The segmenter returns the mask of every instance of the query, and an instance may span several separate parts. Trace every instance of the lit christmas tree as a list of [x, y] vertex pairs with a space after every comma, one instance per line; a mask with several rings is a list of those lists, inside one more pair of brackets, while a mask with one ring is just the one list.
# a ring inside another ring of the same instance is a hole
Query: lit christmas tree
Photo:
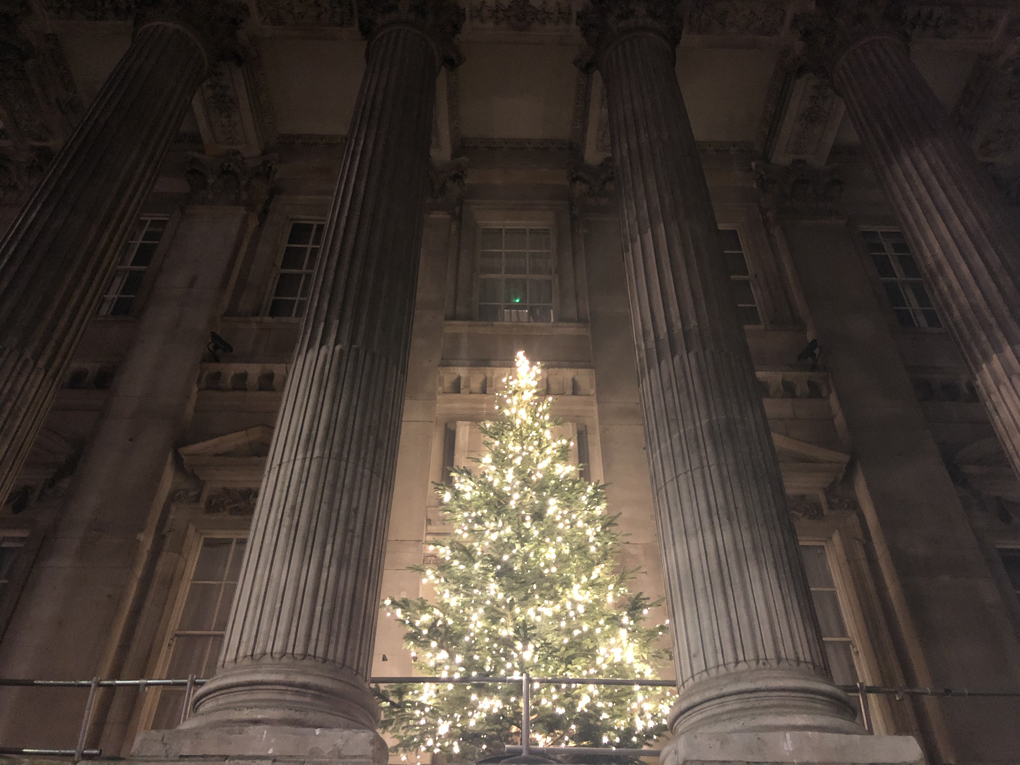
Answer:
[[[552, 435], [557, 423], [549, 414], [553, 400], [538, 391], [540, 372], [521, 352], [517, 358], [517, 375], [497, 397], [498, 419], [479, 425], [488, 451], [471, 469], [453, 469], [452, 485], [438, 487], [452, 532], [448, 540], [432, 542], [437, 554], [436, 566], [419, 569], [436, 594], [433, 599], [386, 599], [387, 613], [406, 627], [405, 642], [417, 657], [421, 675], [445, 677], [531, 677], [654, 678], [669, 654], [658, 646], [665, 626], [644, 627], [650, 603], [643, 595], [627, 592], [632, 573], [619, 570], [617, 560], [620, 543], [614, 517], [607, 514], [604, 487], [583, 479], [569, 460], [570, 442]], [[381, 728], [395, 738], [405, 759], [443, 751], [451, 761], [472, 761], [521, 743], [521, 685], [515, 684], [405, 684], [378, 689], [384, 717]], [[540, 684], [531, 697], [531, 745], [639, 747], [661, 736], [669, 706], [666, 689], [650, 687]]]

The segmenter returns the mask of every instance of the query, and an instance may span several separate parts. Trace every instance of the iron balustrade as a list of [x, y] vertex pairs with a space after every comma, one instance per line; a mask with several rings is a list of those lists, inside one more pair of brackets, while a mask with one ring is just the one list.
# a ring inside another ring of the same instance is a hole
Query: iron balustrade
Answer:
[[[371, 678], [370, 683], [377, 685], [408, 683], [435, 684], [520, 684], [522, 701], [521, 744], [506, 746], [506, 753], [538, 756], [563, 754], [586, 755], [617, 755], [631, 757], [658, 757], [662, 750], [606, 747], [537, 747], [531, 745], [530, 724], [530, 705], [533, 688], [541, 684], [664, 687], [675, 687], [675, 680], [622, 679], [612, 678], [533, 677], [528, 672], [520, 676], [466, 677], [388, 676]], [[118, 680], [108, 679], [74, 680], [0, 679], [0, 687], [78, 688], [89, 689], [76, 746], [72, 749], [10, 747], [0, 746], [0, 755], [17, 755], [63, 757], [73, 757], [75, 762], [102, 756], [102, 749], [85, 747], [97, 695], [100, 688], [136, 687], [143, 692], [148, 688], [183, 687], [185, 692], [182, 704], [181, 723], [188, 719], [194, 690], [209, 680], [191, 675], [185, 679], [150, 679]], [[868, 685], [860, 681], [855, 685], [839, 685], [844, 692], [859, 696], [862, 720], [868, 733], [874, 732], [868, 699], [869, 695], [891, 695], [901, 698], [908, 696], [964, 697], [1020, 697], [1020, 691], [995, 691], [928, 687], [920, 688]]]

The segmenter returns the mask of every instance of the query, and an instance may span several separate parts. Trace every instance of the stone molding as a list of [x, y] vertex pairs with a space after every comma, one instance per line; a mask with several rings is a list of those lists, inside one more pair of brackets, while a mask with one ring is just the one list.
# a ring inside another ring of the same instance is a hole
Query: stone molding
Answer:
[[440, 65], [453, 70], [463, 61], [463, 57], [454, 40], [463, 27], [466, 12], [453, 0], [357, 0], [358, 25], [361, 32], [370, 45], [375, 34], [390, 24], [405, 24], [422, 29], [432, 42]]
[[355, 10], [353, 0], [258, 0], [257, 8], [260, 18], [266, 23], [273, 25], [303, 25], [353, 27], [355, 22]]
[[751, 163], [756, 185], [761, 195], [761, 207], [768, 216], [789, 211], [819, 214], [833, 214], [840, 200], [844, 185], [831, 167], [812, 167], [803, 160], [795, 160], [788, 167], [760, 161]]
[[574, 20], [572, 4], [567, 0], [470, 0], [467, 4], [467, 18], [472, 28], [505, 27], [516, 32], [524, 32], [536, 27], [544, 28], [570, 26]]
[[245, 159], [238, 151], [232, 151], [220, 157], [192, 156], [185, 172], [185, 177], [190, 189], [188, 204], [197, 205], [219, 205], [242, 206], [257, 214], [262, 212], [270, 197], [275, 168], [269, 159]]
[[615, 172], [611, 158], [606, 158], [599, 165], [575, 164], [569, 170], [569, 176], [571, 199], [571, 213], [576, 216], [588, 212], [609, 212], [616, 213], [615, 205], [616, 201]]
[[689, 14], [686, 30], [688, 34], [730, 36], [774, 36], [784, 33], [789, 0], [703, 0], [694, 4]]
[[426, 207], [430, 210], [444, 210], [456, 214], [459, 210], [463, 199], [467, 173], [467, 158], [461, 157], [448, 162], [432, 162], [429, 171], [429, 195]]

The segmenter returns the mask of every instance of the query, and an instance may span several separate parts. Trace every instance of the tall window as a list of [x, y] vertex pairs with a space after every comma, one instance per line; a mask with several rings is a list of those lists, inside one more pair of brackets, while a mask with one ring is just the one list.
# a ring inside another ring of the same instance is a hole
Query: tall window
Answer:
[[1020, 600], [1020, 549], [1014, 549], [1000, 548], [998, 551], [1002, 562], [1007, 574], [1015, 596]]
[[305, 315], [314, 273], [320, 250], [324, 223], [317, 221], [292, 221], [287, 242], [274, 286], [268, 313], [270, 317], [290, 317], [299, 318]]
[[831, 671], [835, 682], [841, 685], [856, 685], [859, 679], [855, 658], [857, 648], [849, 634], [825, 546], [821, 544], [803, 543], [800, 547]]
[[745, 325], [757, 325], [761, 324], [760, 314], [751, 285], [749, 271], [743, 248], [738, 233], [735, 229], [719, 229], [719, 237], [732, 287], [733, 295], [736, 302], [741, 323]]
[[894, 230], [862, 230], [861, 234], [871, 255], [884, 289], [900, 326], [907, 328], [940, 328], [942, 324], [929, 297], [915, 260], [901, 232]]
[[26, 537], [20, 534], [13, 534], [9, 532], [0, 532], [0, 602], [3, 599], [11, 580], [18, 555], [24, 546]]
[[146, 273], [166, 228], [167, 217], [146, 216], [139, 219], [138, 223], [122, 253], [99, 307], [98, 316], [122, 316], [129, 315], [133, 302], [139, 291]]
[[481, 321], [553, 322], [553, 274], [551, 244], [551, 230], [547, 228], [482, 228], [481, 241], [478, 316]]
[[[198, 677], [210, 677], [214, 672], [241, 567], [246, 541], [242, 536], [217, 535], [203, 537], [190, 562], [187, 579], [181, 590], [173, 617], [173, 627], [168, 644], [160, 663], [160, 677], [180, 679], [194, 674]], [[183, 688], [158, 688], [150, 728], [163, 729], [176, 727], [180, 722], [184, 692]]]

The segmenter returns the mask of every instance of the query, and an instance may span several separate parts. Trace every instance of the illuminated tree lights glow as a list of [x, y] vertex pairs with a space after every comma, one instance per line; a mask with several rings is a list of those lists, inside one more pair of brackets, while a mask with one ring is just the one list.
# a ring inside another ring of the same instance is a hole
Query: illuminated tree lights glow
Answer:
[[[385, 610], [405, 628], [405, 642], [417, 657], [420, 674], [447, 677], [519, 676], [526, 671], [535, 677], [654, 678], [669, 655], [659, 645], [666, 626], [644, 627], [650, 603], [643, 595], [627, 592], [633, 574], [617, 566], [620, 539], [614, 517], [607, 514], [604, 487], [584, 480], [569, 460], [570, 442], [553, 436], [552, 399], [539, 392], [540, 369], [520, 353], [517, 357], [517, 377], [506, 378], [506, 391], [497, 395], [497, 419], [480, 425], [488, 452], [472, 469], [453, 469], [451, 486], [437, 486], [452, 533], [448, 539], [434, 542], [437, 564], [417, 569], [434, 589], [434, 599], [386, 598]], [[520, 742], [521, 706], [520, 685], [405, 684], [377, 689], [383, 712], [382, 729], [395, 738], [405, 760], [443, 751], [451, 761], [472, 761]], [[641, 746], [661, 736], [669, 706], [666, 689], [633, 686], [541, 685], [532, 695], [532, 745]]]

